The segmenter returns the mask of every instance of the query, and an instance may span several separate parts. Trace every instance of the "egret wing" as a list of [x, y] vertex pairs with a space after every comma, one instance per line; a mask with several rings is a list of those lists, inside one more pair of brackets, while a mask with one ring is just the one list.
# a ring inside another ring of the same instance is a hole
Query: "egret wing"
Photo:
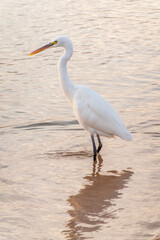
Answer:
[[116, 135], [122, 138], [127, 140], [131, 140], [131, 135], [129, 131], [127, 130], [119, 116], [106, 100], [100, 96], [100, 95], [88, 88], [84, 86], [78, 86], [77, 90], [75, 93], [73, 101], [73, 107], [75, 114], [79, 121], [83, 126], [84, 128], [88, 130], [93, 129], [95, 133], [106, 136], [110, 137], [114, 135]]

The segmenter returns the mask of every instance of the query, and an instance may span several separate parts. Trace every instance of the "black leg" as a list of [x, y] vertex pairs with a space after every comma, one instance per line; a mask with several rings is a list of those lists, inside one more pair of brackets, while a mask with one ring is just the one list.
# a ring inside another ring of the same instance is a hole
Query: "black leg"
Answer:
[[100, 137], [97, 133], [97, 137], [99, 145], [97, 151], [97, 153], [99, 153], [102, 147], [102, 143], [100, 139]]
[[95, 136], [91, 135], [91, 138], [93, 146], [93, 152], [94, 156], [93, 154], [93, 160], [96, 161], [96, 157], [97, 153], [95, 142], [94, 137]]

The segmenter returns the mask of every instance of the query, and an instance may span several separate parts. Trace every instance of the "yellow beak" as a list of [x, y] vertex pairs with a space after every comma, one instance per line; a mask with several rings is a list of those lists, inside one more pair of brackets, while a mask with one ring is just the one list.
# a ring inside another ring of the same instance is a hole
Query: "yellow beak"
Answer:
[[54, 44], [50, 43], [46, 45], [30, 53], [29, 56], [31, 56], [45, 50], [46, 49], [52, 46]]

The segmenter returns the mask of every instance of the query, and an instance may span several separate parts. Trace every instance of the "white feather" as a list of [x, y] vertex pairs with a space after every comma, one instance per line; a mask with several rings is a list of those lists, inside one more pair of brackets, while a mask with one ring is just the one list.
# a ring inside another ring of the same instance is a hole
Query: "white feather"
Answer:
[[87, 130], [91, 132], [93, 134], [97, 134], [102, 135], [108, 137], [114, 137], [115, 135], [121, 137], [121, 138], [129, 141], [133, 139], [130, 133], [124, 125], [122, 121], [119, 116], [107, 101], [98, 94], [90, 89], [84, 86], [78, 85], [75, 91], [73, 98], [73, 109], [76, 116], [81, 125]]

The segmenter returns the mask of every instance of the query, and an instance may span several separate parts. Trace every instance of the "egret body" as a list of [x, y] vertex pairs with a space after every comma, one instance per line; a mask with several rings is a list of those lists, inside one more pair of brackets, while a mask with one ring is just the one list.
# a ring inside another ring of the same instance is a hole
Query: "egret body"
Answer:
[[[86, 86], [79, 85], [75, 85], [70, 79], [67, 70], [67, 62], [71, 57], [73, 53], [73, 46], [71, 40], [66, 36], [58, 36], [52, 41], [48, 44], [34, 51], [28, 55], [32, 55], [42, 51], [50, 47], [64, 47], [64, 55], [60, 58], [58, 66], [59, 72], [59, 77], [61, 86], [68, 101], [72, 107], [76, 117], [79, 122], [83, 127], [86, 130], [90, 133], [92, 141], [93, 147], [93, 158], [95, 162], [97, 153], [101, 150], [102, 146], [100, 136], [103, 136], [111, 138], [117, 136], [125, 140], [130, 141], [132, 140], [132, 136], [128, 129], [124, 125], [122, 121], [119, 116], [106, 100]], [[95, 134], [97, 137], [99, 146], [96, 148], [95, 140], [94, 138]]]

